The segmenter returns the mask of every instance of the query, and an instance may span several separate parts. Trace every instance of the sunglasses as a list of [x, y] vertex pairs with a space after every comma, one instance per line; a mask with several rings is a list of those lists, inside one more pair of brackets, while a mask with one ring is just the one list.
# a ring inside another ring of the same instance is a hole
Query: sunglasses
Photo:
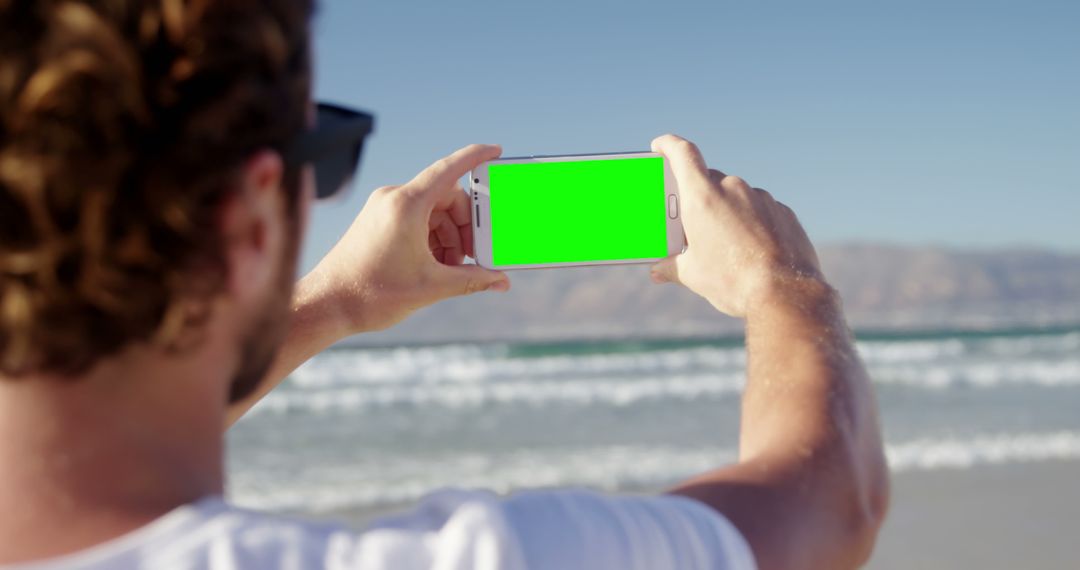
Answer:
[[359, 167], [364, 140], [374, 129], [374, 115], [326, 103], [319, 103], [317, 107], [316, 122], [312, 129], [300, 135], [284, 152], [286, 161], [290, 166], [313, 165], [315, 173], [317, 199], [325, 199], [344, 194]]

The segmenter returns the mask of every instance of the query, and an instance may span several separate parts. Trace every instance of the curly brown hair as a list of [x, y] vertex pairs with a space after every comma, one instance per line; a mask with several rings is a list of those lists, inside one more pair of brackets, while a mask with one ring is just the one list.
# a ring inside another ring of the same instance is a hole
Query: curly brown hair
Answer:
[[[74, 377], [133, 342], [157, 342], [172, 347], [182, 331], [197, 330], [207, 317], [212, 298], [222, 289], [227, 269], [215, 215], [238, 168], [254, 152], [263, 148], [283, 149], [305, 126], [310, 86], [309, 23], [313, 0], [0, 0], [0, 373], [13, 378], [36, 372]], [[290, 170], [285, 186], [290, 210], [296, 209], [298, 175]]]

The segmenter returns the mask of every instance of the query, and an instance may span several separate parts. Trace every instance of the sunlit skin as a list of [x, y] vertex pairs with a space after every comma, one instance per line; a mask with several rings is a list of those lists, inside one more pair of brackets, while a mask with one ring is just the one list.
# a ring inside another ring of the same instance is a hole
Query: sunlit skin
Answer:
[[[0, 527], [0, 564], [71, 553], [130, 531], [184, 503], [223, 491], [223, 426], [230, 425], [302, 363], [345, 336], [390, 327], [420, 308], [457, 295], [510, 289], [507, 275], [463, 263], [472, 252], [469, 200], [457, 181], [474, 167], [501, 154], [498, 146], [473, 145], [435, 163], [407, 184], [377, 189], [341, 240], [294, 289], [287, 334], [273, 365], [254, 395], [228, 407], [229, 380], [240, 365], [238, 347], [250, 324], [272, 307], [276, 278], [296, 268], [282, 263], [286, 243], [280, 157], [270, 151], [259, 152], [240, 169], [235, 197], [223, 206], [221, 231], [228, 239], [229, 278], [205, 330], [205, 342], [179, 356], [138, 345], [100, 363], [82, 378], [53, 383], [44, 378], [0, 379]], [[667, 135], [654, 141], [653, 149], [667, 156], [679, 181], [688, 246], [686, 252], [652, 267], [654, 281], [679, 282], [707, 299], [720, 311], [747, 319], [749, 377], [743, 404], [740, 463], [692, 479], [672, 491], [699, 499], [729, 517], [749, 539], [762, 568], [849, 568], [866, 558], [887, 505], [887, 479], [871, 388], [851, 343], [837, 297], [822, 277], [813, 248], [791, 210], [736, 178], [709, 170], [694, 145]], [[313, 193], [308, 175], [301, 209], [305, 216]]]

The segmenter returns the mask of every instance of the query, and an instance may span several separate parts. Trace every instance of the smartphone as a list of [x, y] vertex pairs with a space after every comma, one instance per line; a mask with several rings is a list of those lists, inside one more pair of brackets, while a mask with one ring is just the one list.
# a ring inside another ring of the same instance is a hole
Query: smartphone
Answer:
[[498, 159], [482, 164], [471, 172], [474, 248], [477, 264], [490, 269], [509, 269], [647, 263], [681, 252], [685, 246], [677, 184], [667, 161], [661, 154], [647, 152], [605, 154], [540, 156]]

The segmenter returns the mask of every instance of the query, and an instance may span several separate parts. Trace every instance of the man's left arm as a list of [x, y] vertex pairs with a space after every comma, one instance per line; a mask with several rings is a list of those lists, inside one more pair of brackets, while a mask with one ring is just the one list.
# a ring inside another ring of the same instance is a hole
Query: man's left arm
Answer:
[[270, 370], [250, 397], [230, 405], [226, 423], [229, 427], [300, 365], [338, 341], [355, 334], [386, 329], [421, 308], [452, 297], [488, 290], [507, 291], [510, 285], [506, 274], [463, 263], [466, 256], [473, 256], [471, 208], [469, 197], [457, 181], [479, 164], [500, 156], [501, 148], [490, 145], [470, 145], [436, 162], [405, 185], [377, 188], [349, 229], [315, 269], [297, 283], [292, 302], [289, 330]]

